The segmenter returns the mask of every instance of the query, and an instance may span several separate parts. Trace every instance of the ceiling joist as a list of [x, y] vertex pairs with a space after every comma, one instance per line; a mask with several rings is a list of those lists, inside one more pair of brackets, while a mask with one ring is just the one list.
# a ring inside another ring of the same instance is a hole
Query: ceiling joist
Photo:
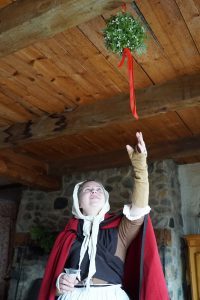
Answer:
[[[123, 1], [115, 0], [103, 0], [99, 1], [93, 0], [56, 0], [52, 1], [46, 0], [20, 0], [22, 1], [17, 1], [0, 10], [0, 58], [26, 47], [40, 40], [54, 36], [55, 34], [76, 26], [89, 20], [99, 15], [108, 10], [111, 10], [121, 5]], [[130, 3], [132, 1], [126, 1]]]
[[[134, 121], [133, 117], [130, 111], [129, 102], [129, 95], [121, 95], [107, 100], [103, 100], [90, 104], [78, 107], [77, 109], [71, 112], [53, 114], [42, 118], [36, 122], [31, 121], [26, 123], [12, 125], [5, 128], [1, 128], [0, 133], [0, 149], [6, 148], [12, 146], [22, 145], [32, 141], [49, 140], [61, 136], [79, 134], [92, 129], [105, 127], [112, 123]], [[159, 114], [199, 105], [200, 103], [200, 74], [187, 76], [159, 85], [140, 90], [136, 92], [137, 104], [137, 108], [140, 119], [158, 115]]]
[[0, 176], [4, 177], [14, 182], [17, 182], [31, 187], [38, 188], [44, 190], [58, 190], [60, 187], [60, 180], [51, 176], [47, 175], [48, 167], [46, 163], [36, 160], [26, 156], [15, 153], [10, 150], [3, 154], [0, 154]]
[[[52, 165], [51, 172], [55, 174], [60, 172], [61, 170], [63, 174], [69, 174], [72, 172], [84, 172], [92, 170], [111, 168], [120, 167], [131, 165], [125, 146], [124, 149], [103, 154], [93, 155], [67, 160], [69, 161], [62, 161], [62, 164], [57, 163]], [[164, 142], [161, 144], [152, 145], [148, 149], [148, 160], [152, 161], [156, 160], [171, 159], [178, 159], [184, 157], [189, 157], [195, 155], [200, 155], [200, 135], [195, 137], [190, 137], [178, 140]], [[165, 151], [162, 150], [165, 149]]]

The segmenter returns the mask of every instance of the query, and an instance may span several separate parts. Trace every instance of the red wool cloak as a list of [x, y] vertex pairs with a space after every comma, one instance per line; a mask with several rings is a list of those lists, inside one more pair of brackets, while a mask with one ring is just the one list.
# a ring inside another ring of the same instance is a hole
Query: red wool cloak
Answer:
[[[126, 256], [124, 276], [124, 281], [123, 285], [130, 298], [136, 300], [170, 300], [168, 293], [158, 251], [154, 233], [149, 215], [145, 217], [147, 218], [146, 231], [141, 228], [140, 232], [133, 241], [129, 248]], [[78, 225], [78, 219], [72, 218], [67, 225], [64, 231], [59, 234], [55, 242], [48, 260], [40, 290], [38, 300], [55, 300], [56, 286], [55, 287], [56, 279], [63, 270], [65, 264], [72, 244], [75, 239]], [[104, 229], [118, 227], [122, 216], [117, 216], [113, 218], [110, 214], [106, 214], [107, 224], [100, 229]], [[141, 254], [142, 240], [144, 238], [144, 249], [143, 254]], [[140, 284], [140, 274], [143, 273], [142, 278]], [[141, 255], [142, 257], [142, 267], [141, 269]]]

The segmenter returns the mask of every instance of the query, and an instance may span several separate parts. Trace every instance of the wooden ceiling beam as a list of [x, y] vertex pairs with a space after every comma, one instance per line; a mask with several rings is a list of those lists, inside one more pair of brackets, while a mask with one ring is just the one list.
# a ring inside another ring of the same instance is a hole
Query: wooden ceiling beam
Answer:
[[99, 1], [93, 0], [55, 0], [51, 1], [47, 0], [19, 0], [0, 10], [0, 58], [26, 47], [40, 40], [54, 36], [55, 34], [66, 30], [69, 28], [74, 27], [91, 19], [103, 13], [108, 10], [111, 10], [121, 5], [123, 1], [115, 0], [103, 0]]
[[[107, 127], [110, 123], [117, 123], [121, 122], [134, 121], [133, 117], [130, 111], [129, 102], [129, 95], [120, 95], [111, 99], [98, 101], [92, 104], [79, 106], [76, 110], [70, 112], [53, 114], [42, 118], [38, 121], [34, 122], [31, 121], [26, 123], [16, 124], [6, 127], [0, 129], [0, 149], [21, 145], [33, 141], [47, 140], [62, 136], [77, 134], [80, 134], [91, 129]], [[200, 74], [195, 74], [197, 75], [186, 76], [163, 84], [136, 91], [137, 104], [137, 108], [140, 119], [146, 118], [151, 116], [155, 116], [159, 114], [182, 109], [187, 107], [198, 106], [200, 103]]]
[[[122, 149], [108, 153], [89, 156], [78, 157], [74, 159], [70, 159], [69, 161], [62, 161], [62, 165], [57, 162], [55, 164], [51, 164], [50, 172], [54, 174], [59, 173], [65, 174], [69, 174], [72, 172], [85, 172], [93, 170], [120, 167], [131, 165], [127, 153], [125, 146], [124, 149]], [[179, 158], [184, 157], [184, 158], [197, 155], [198, 157], [200, 154], [200, 136], [193, 136], [191, 137], [172, 141], [164, 142], [161, 144], [150, 145], [147, 150], [148, 150], [148, 161], [171, 159], [175, 160]]]
[[57, 178], [47, 175], [48, 168], [47, 164], [21, 154], [19, 155], [15, 153], [10, 150], [8, 153], [0, 154], [0, 176], [1, 176], [14, 182], [20, 183], [34, 188], [38, 188], [44, 190], [58, 190], [61, 186], [61, 181]]

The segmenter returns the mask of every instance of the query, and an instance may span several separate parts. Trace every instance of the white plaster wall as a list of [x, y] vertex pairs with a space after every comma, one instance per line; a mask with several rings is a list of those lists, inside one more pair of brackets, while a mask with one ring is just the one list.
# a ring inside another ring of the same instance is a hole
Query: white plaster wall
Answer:
[[200, 234], [200, 163], [196, 163], [194, 164], [180, 165], [178, 168], [179, 179], [181, 192], [181, 196], [182, 208], [181, 206], [183, 221], [183, 226], [184, 234]]

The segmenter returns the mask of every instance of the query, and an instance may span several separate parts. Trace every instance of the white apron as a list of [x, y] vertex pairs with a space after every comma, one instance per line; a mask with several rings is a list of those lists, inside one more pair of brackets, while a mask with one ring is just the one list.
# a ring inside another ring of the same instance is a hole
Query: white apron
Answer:
[[85, 287], [81, 288], [75, 288], [72, 292], [68, 292], [64, 294], [59, 296], [57, 300], [129, 300], [129, 298], [126, 293], [122, 288], [121, 290], [121, 285], [110, 285], [112, 286], [100, 287], [93, 287], [91, 286], [88, 291]]

